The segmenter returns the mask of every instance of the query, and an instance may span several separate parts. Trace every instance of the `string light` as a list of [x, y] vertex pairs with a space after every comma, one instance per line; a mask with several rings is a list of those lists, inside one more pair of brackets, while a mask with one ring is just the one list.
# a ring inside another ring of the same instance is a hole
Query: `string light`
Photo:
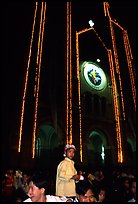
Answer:
[[66, 95], [67, 93], [66, 106], [66, 142], [68, 145], [69, 141], [69, 2], [67, 2], [67, 48], [66, 46], [67, 50], [65, 51], [67, 51], [66, 55], [67, 59], [66, 58], [67, 62], [66, 67], [67, 67], [66, 72], [67, 70], [67, 75], [66, 73], [67, 79], [66, 77], [67, 82], [66, 86], [67, 90]]
[[[34, 92], [35, 102], [34, 119], [33, 127], [32, 142], [32, 158], [34, 158], [35, 154], [36, 136], [36, 131], [37, 117], [39, 93], [40, 74], [41, 66], [42, 50], [44, 31], [45, 20], [46, 10], [46, 2], [45, 5], [42, 1], [41, 13], [40, 24], [38, 40], [38, 45], [36, 63], [36, 68], [35, 81]], [[33, 24], [31, 40], [29, 54], [28, 62], [27, 67], [26, 75], [25, 80], [25, 84], [23, 97], [22, 108], [21, 118], [20, 131], [19, 139], [18, 152], [20, 152], [21, 148], [22, 129], [23, 124], [24, 112], [25, 106], [25, 102], [27, 87], [29, 71], [31, 54], [32, 50], [32, 46], [34, 37], [34, 33], [36, 18], [37, 10], [38, 6], [38, 2], [36, 2], [36, 6], [34, 16], [34, 20]]]
[[70, 144], [72, 144], [72, 27], [71, 23], [72, 21], [71, 16], [72, 18], [71, 13], [71, 1], [70, 4], [70, 22], [69, 20], [70, 24], [70, 48], [69, 46], [70, 50], [70, 90], [69, 88], [70, 92]]
[[[118, 155], [118, 162], [121, 163], [123, 162], [122, 142], [121, 128], [120, 119], [119, 105], [117, 89], [115, 79], [116, 79], [115, 74], [113, 63], [113, 58], [111, 56], [111, 52], [108, 52], [108, 55], [110, 63], [111, 78], [113, 85], [113, 92], [114, 108], [115, 112], [116, 130], [117, 137]], [[116, 69], [116, 73], [118, 74], [120, 90], [121, 100], [123, 116], [124, 122], [125, 120], [125, 116], [124, 103], [123, 96], [122, 85], [120, 73], [119, 67], [119, 63], [116, 46], [114, 30], [112, 24], [112, 20], [110, 16], [109, 9], [108, 11], [109, 5], [109, 3], [108, 2], [104, 2], [104, 9], [105, 17], [107, 14], [109, 18], [109, 22], [111, 35], [113, 50], [114, 57]], [[113, 75], [113, 79], [112, 77]]]
[[87, 28], [77, 32], [76, 30], [76, 57], [77, 71], [78, 87], [78, 98], [79, 114], [79, 121], [80, 135], [79, 133], [80, 141], [80, 157], [81, 163], [83, 159], [82, 158], [83, 150], [82, 145], [83, 147], [82, 142], [82, 114], [81, 99], [81, 89], [80, 74], [79, 56], [79, 35], [83, 33], [87, 32], [91, 30], [93, 30], [98, 38], [102, 44], [103, 47], [107, 50], [107, 49], [104, 43], [96, 31], [92, 26], [91, 28]]
[[123, 30], [123, 37], [125, 49], [127, 60], [129, 72], [131, 85], [133, 97], [135, 111], [136, 113], [136, 91], [135, 80], [133, 68], [132, 64], [133, 60], [131, 49], [129, 41], [128, 35], [126, 30]]
[[33, 131], [32, 140], [32, 158], [34, 158], [35, 154], [36, 137], [36, 132], [37, 116], [38, 109], [39, 93], [40, 76], [41, 67], [42, 51], [43, 42], [44, 30], [45, 21], [46, 9], [46, 1], [45, 4], [42, 2], [41, 14], [40, 25], [39, 31], [38, 46], [37, 54], [36, 69], [36, 76], [37, 80], [36, 93], [35, 108], [34, 119]]
[[[78, 98], [79, 114], [79, 126], [80, 134], [79, 132], [80, 138], [79, 136], [80, 140], [80, 159], [81, 163], [83, 161], [82, 154], [83, 151], [82, 146], [82, 120], [81, 105], [81, 91], [80, 87], [81, 89], [80, 80], [80, 72], [79, 57], [79, 38], [78, 38], [80, 33], [84, 33], [82, 32], [77, 32], [76, 30], [76, 58], [77, 72], [78, 88]], [[84, 29], [87, 30], [91, 30], [92, 28], [88, 29]]]
[[119, 27], [122, 31], [124, 44], [126, 54], [128, 67], [129, 71], [131, 85], [133, 98], [135, 111], [136, 111], [136, 89], [135, 84], [134, 73], [132, 63], [133, 62], [133, 58], [131, 48], [129, 41], [128, 35], [127, 32], [117, 21], [111, 20], [112, 22], [113, 23]]
[[122, 147], [121, 135], [120, 126], [119, 112], [118, 101], [118, 96], [116, 84], [115, 75], [114, 67], [113, 62], [112, 51], [110, 50], [108, 50], [108, 55], [110, 70], [111, 75], [112, 89], [113, 96], [114, 110], [115, 115], [116, 129], [117, 140], [118, 152], [118, 162], [122, 163], [123, 162]]
[[[80, 71], [79, 64], [79, 42], [78, 38], [79, 34], [85, 33], [86, 32], [90, 30], [93, 30], [105, 49], [108, 53], [109, 63], [110, 67], [111, 77], [113, 89], [113, 93], [114, 109], [115, 113], [116, 129], [117, 138], [118, 152], [118, 162], [123, 162], [122, 143], [121, 129], [120, 118], [119, 106], [118, 95], [115, 78], [115, 73], [113, 63], [113, 59], [111, 50], [107, 49], [107, 48], [102, 40], [96, 31], [92, 26], [91, 28], [87, 28], [82, 30], [78, 32], [76, 30], [76, 51], [77, 69], [78, 85], [78, 89], [79, 107], [79, 111], [80, 129], [80, 152], [81, 162], [82, 160], [82, 133], [81, 122], [82, 124], [81, 117], [81, 105], [80, 86], [80, 76], [79, 69]], [[121, 100], [123, 116], [124, 121], [125, 119], [125, 113], [123, 96], [122, 85], [119, 67], [119, 63], [117, 53], [115, 38], [113, 27], [111, 21], [112, 23], [112, 21], [109, 14], [109, 9], [108, 11], [109, 4], [106, 2], [104, 2], [104, 8], [105, 16], [108, 15], [109, 15], [109, 20], [111, 33], [113, 48], [115, 62], [116, 68], [116, 72], [118, 75], [120, 88]], [[134, 93], [133, 95], [135, 95], [135, 90]]]
[[66, 55], [67, 53], [66, 59], [67, 57], [67, 65], [66, 63], [67, 69], [67, 88], [66, 109], [66, 140], [67, 144], [72, 144], [72, 34], [71, 27], [72, 29], [71, 20], [71, 2], [67, 2], [67, 51]]
[[34, 20], [32, 30], [31, 40], [30, 44], [29, 55], [27, 65], [27, 69], [25, 78], [25, 82], [23, 96], [22, 103], [21, 118], [20, 124], [19, 137], [18, 148], [18, 152], [22, 151], [21, 150], [22, 134], [23, 125], [24, 115], [25, 104], [26, 96], [27, 89], [28, 79], [30, 65], [30, 61], [32, 50], [32, 46], [34, 37], [34, 33], [36, 18], [37, 10], [38, 6], [38, 2], [36, 2], [36, 4], [34, 16]]

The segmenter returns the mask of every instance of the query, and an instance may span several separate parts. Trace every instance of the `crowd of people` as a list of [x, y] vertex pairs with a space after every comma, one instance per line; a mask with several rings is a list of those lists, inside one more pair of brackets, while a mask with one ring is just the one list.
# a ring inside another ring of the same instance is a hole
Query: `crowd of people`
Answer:
[[64, 150], [64, 159], [58, 164], [55, 179], [50, 181], [49, 176], [45, 171], [41, 171], [27, 172], [19, 170], [6, 170], [3, 175], [2, 180], [2, 202], [113, 202], [136, 202], [136, 173], [134, 169], [126, 168], [127, 169], [120, 168], [116, 168], [111, 171], [106, 171], [101, 168], [95, 170], [91, 169], [83, 171], [80, 169], [76, 169], [75, 164], [73, 160], [75, 155], [76, 150], [75, 146], [71, 144], [66, 144]]

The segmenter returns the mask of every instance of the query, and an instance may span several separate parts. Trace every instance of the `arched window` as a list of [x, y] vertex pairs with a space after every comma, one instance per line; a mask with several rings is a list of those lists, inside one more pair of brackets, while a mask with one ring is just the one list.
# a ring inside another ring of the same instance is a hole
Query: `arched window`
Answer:
[[37, 138], [36, 143], [36, 157], [40, 157], [41, 153], [41, 139], [39, 138]]

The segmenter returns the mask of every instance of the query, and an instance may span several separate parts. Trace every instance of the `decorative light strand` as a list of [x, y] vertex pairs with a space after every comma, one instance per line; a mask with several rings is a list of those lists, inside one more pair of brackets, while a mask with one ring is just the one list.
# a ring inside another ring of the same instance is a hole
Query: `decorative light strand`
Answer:
[[134, 77], [133, 68], [132, 70], [133, 66], [132, 67], [133, 58], [131, 48], [129, 41], [128, 35], [126, 30], [116, 21], [112, 20], [112, 24], [113, 23], [116, 25], [122, 30], [123, 36], [124, 45], [126, 54], [127, 61], [129, 72], [131, 85], [133, 98], [135, 111], [136, 111], [136, 90]]
[[66, 142], [68, 145], [69, 141], [69, 2], [67, 2], [67, 23], [66, 21], [67, 29], [67, 48], [66, 53], [67, 51], [66, 56], [66, 68], [67, 66], [66, 70], [67, 74], [66, 73], [67, 79], [66, 77], [67, 82], [66, 87], [67, 88], [66, 93], [67, 94], [66, 97]]
[[99, 35], [93, 27], [93, 30], [98, 38], [102, 45], [105, 49], [107, 52], [107, 48], [105, 44]]
[[76, 58], [77, 72], [78, 88], [78, 98], [79, 114], [79, 122], [80, 138], [80, 159], [81, 163], [83, 161], [82, 154], [83, 151], [82, 146], [82, 120], [81, 105], [81, 92], [80, 77], [80, 72], [79, 57], [79, 37], [78, 39], [79, 34], [81, 33], [76, 31]]
[[32, 142], [32, 158], [34, 158], [35, 146], [35, 134], [36, 130], [37, 114], [38, 98], [38, 94], [39, 80], [38, 82], [39, 78], [38, 70], [40, 55], [39, 57], [40, 51], [40, 42], [42, 31], [42, 21], [43, 17], [42, 19], [43, 15], [43, 2], [42, 4], [41, 13], [40, 24], [38, 38], [38, 43], [37, 54], [36, 65], [36, 69], [35, 84], [35, 90], [34, 88], [35, 92], [34, 94], [35, 98], [35, 104], [34, 119], [33, 127]]
[[[37, 116], [38, 108], [39, 92], [40, 76], [41, 67], [42, 51], [43, 42], [44, 30], [45, 21], [46, 11], [46, 1], [45, 4], [42, 2], [41, 16], [40, 25], [39, 40], [41, 39], [40, 43], [38, 43], [38, 49], [37, 58], [40, 52], [40, 54], [38, 66], [37, 84], [36, 95], [35, 107], [34, 120], [33, 132], [32, 139], [32, 158], [34, 158], [35, 154], [36, 137], [36, 130]], [[44, 4], [44, 6], [42, 5]]]
[[121, 102], [122, 106], [123, 118], [125, 121], [125, 116], [124, 103], [123, 96], [122, 85], [120, 73], [119, 63], [117, 51], [115, 39], [114, 28], [113, 30], [112, 21], [110, 17], [109, 19], [110, 29], [111, 33], [112, 43], [113, 47], [114, 57], [116, 68], [116, 72], [118, 75], [120, 88]]
[[70, 33], [69, 37], [71, 38], [69, 39], [70, 45], [69, 47], [70, 51], [70, 57], [69, 55], [70, 59], [70, 63], [69, 64], [70, 68], [69, 72], [70, 70], [70, 88], [69, 86], [70, 94], [70, 144], [72, 144], [72, 31], [71, 27], [72, 29], [71, 21], [72, 23], [71, 14], [71, 2], [68, 3], [70, 3], [70, 7], [69, 18], [70, 16], [69, 23], [69, 32], [70, 30], [69, 34]]
[[67, 89], [66, 108], [66, 141], [68, 144], [72, 144], [72, 40], [71, 19], [71, 2], [67, 2], [67, 47], [66, 60], [67, 71], [66, 69], [67, 75], [67, 86], [66, 84]]
[[116, 86], [115, 74], [113, 62], [112, 51], [110, 50], [108, 50], [108, 56], [110, 68], [111, 77], [112, 87], [113, 98], [114, 106], [115, 117], [116, 127], [117, 140], [118, 152], [118, 162], [122, 163], [123, 162], [122, 147], [121, 135], [120, 124], [119, 114], [118, 99], [117, 87]]
[[[121, 163], [123, 162], [122, 142], [121, 128], [120, 121], [119, 106], [118, 102], [119, 103], [117, 96], [118, 96], [117, 92], [117, 88], [114, 81], [113, 82], [113, 90], [114, 108], [115, 112], [116, 128], [117, 139], [118, 153], [118, 162]], [[117, 52], [116, 47], [115, 37], [111, 19], [108, 8], [109, 8], [109, 4], [108, 2], [104, 2], [104, 9], [105, 17], [108, 13], [110, 29], [112, 41], [113, 50], [115, 63], [116, 69], [116, 73], [118, 74], [119, 80], [120, 89], [121, 97], [122, 106], [123, 116], [124, 121], [125, 119], [124, 103], [123, 98], [122, 85], [121, 80], [119, 68], [119, 64]], [[114, 68], [113, 63], [113, 58], [111, 56], [110, 52], [108, 52], [108, 55], [110, 63], [110, 67], [111, 73], [113, 77], [113, 79], [111, 78], [112, 80], [115, 80], [115, 74], [113, 68]]]
[[80, 34], [87, 32], [91, 30], [93, 30], [100, 41], [105, 49], [107, 50], [107, 48], [102, 40], [96, 31], [92, 26], [91, 28], [87, 28], [77, 32], [76, 30], [76, 57], [77, 71], [78, 87], [78, 95], [79, 111], [79, 118], [80, 134], [80, 159], [82, 163], [82, 154], [83, 150], [82, 145], [82, 114], [81, 99], [81, 92], [80, 77], [80, 72], [79, 57], [79, 38], [78, 38]]
[[134, 108], [136, 113], [136, 92], [135, 79], [133, 70], [133, 66], [132, 65], [133, 59], [130, 45], [127, 32], [126, 30], [123, 30], [123, 37], [124, 43], [126, 54], [128, 66], [130, 78], [131, 85], [133, 98], [134, 104]]
[[37, 84], [38, 74], [38, 69], [39, 63], [40, 51], [39, 47], [40, 48], [41, 33], [42, 31], [42, 22], [43, 18], [42, 20], [43, 14], [43, 4], [42, 2], [41, 16], [40, 22], [39, 35], [38, 40], [38, 44], [37, 48], [38, 46], [37, 50], [38, 48], [37, 52], [36, 67], [35, 79], [34, 92], [34, 98], [36, 95]]
[[[79, 57], [79, 40], [78, 38], [79, 34], [86, 32], [93, 29], [96, 34], [98, 37], [98, 38], [102, 43], [102, 44], [107, 51], [108, 51], [106, 47], [105, 45], [97, 33], [94, 29], [93, 27], [91, 28], [82, 29], [84, 30], [77, 32], [76, 30], [76, 51], [77, 69], [78, 87], [79, 108], [80, 129], [80, 158], [82, 162], [82, 129], [81, 108], [81, 104], [80, 87], [80, 74]], [[112, 74], [114, 78], [113, 84], [114, 88], [114, 94], [113, 92], [114, 100], [114, 105], [116, 124], [117, 141], [118, 149], [118, 161], [122, 163], [123, 161], [122, 147], [120, 123], [119, 105], [117, 90], [116, 84], [115, 81], [115, 75], [113, 72], [114, 70], [111, 70]], [[115, 61], [116, 65], [116, 70], [119, 75], [119, 80], [121, 95], [121, 99], [123, 111], [123, 117], [125, 121], [125, 115], [123, 99], [122, 87], [120, 74], [119, 67], [118, 57], [117, 55], [115, 39], [113, 31], [113, 28], [110, 27], [111, 31], [112, 38], [113, 44], [114, 55], [116, 59]], [[114, 68], [113, 65], [113, 58], [111, 58], [111, 54], [108, 53], [108, 54], [110, 66], [112, 69]], [[107, 10], [104, 3], [104, 9], [106, 13], [106, 10], [109, 15], [109, 13], [108, 8]]]
[[37, 10], [38, 6], [38, 2], [36, 2], [36, 4], [34, 16], [34, 20], [32, 30], [31, 40], [30, 44], [29, 55], [27, 65], [27, 69], [25, 79], [24, 89], [23, 96], [22, 104], [21, 117], [20, 126], [19, 137], [18, 148], [18, 152], [22, 151], [21, 150], [22, 134], [23, 123], [24, 117], [24, 113], [25, 105], [26, 95], [28, 80], [29, 71], [30, 65], [30, 61], [32, 49], [32, 47], [34, 36], [35, 23]]

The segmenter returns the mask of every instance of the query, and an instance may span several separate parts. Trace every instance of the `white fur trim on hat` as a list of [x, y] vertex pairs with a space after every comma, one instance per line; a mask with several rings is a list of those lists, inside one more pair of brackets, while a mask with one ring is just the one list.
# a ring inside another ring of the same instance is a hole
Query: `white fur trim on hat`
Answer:
[[76, 150], [75, 146], [73, 145], [68, 144], [66, 145], [65, 146], [64, 151], [69, 150], [67, 149], [72, 149]]

